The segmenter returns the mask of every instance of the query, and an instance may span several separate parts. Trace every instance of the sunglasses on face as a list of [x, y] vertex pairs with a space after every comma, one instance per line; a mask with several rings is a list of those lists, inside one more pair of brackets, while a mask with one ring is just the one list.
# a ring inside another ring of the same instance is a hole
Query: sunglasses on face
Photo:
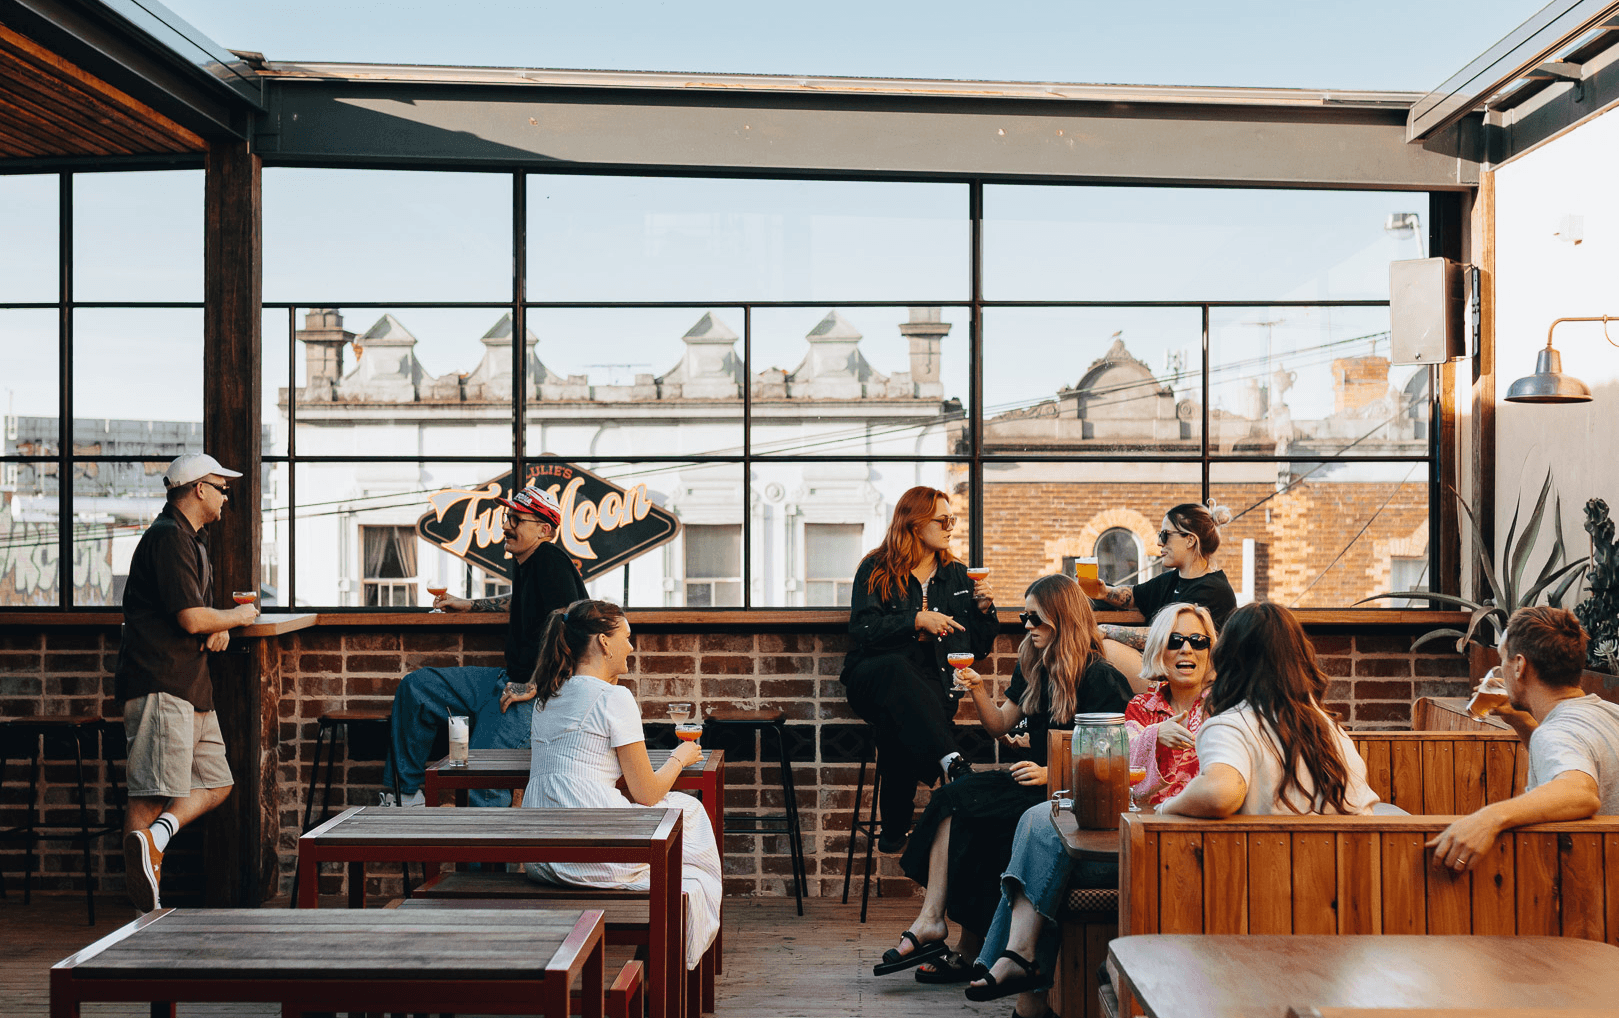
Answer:
[[930, 522], [937, 523], [944, 529], [949, 530], [954, 528], [958, 521], [958, 517], [954, 515], [931, 518]]
[[1167, 544], [1170, 537], [1174, 535], [1185, 536], [1191, 536], [1187, 532], [1176, 530], [1162, 530], [1158, 532], [1158, 542], [1161, 546]]
[[1045, 621], [1036, 613], [1024, 611], [1019, 614], [1020, 622], [1026, 627], [1032, 625], [1035, 627], [1046, 625]]
[[222, 495], [228, 497], [229, 491], [228, 486], [206, 481], [201, 481], [200, 483], [212, 488]]
[[1200, 651], [1208, 649], [1211, 644], [1210, 638], [1202, 634], [1186, 634], [1172, 633], [1167, 638], [1166, 643], [1168, 650], [1178, 650], [1188, 645], [1194, 650]]

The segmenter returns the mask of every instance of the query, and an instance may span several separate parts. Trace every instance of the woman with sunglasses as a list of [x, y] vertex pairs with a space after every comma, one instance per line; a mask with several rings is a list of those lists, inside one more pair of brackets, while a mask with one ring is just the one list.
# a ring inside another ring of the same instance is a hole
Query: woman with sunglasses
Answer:
[[1237, 814], [1370, 814], [1379, 797], [1367, 785], [1365, 764], [1354, 745], [1322, 703], [1330, 680], [1317, 664], [1313, 649], [1296, 617], [1283, 606], [1258, 601], [1236, 610], [1230, 617], [1210, 658], [1215, 674], [1206, 700], [1210, 714], [1196, 737], [1200, 772], [1181, 792], [1160, 804], [1158, 812], [1217, 818]]
[[909, 489], [899, 499], [882, 543], [862, 559], [853, 581], [849, 644], [840, 678], [852, 709], [873, 727], [881, 773], [879, 850], [890, 854], [902, 849], [912, 821], [916, 784], [949, 781], [971, 771], [956, 742], [952, 722], [956, 708], [946, 656], [951, 651], [970, 652], [980, 659], [990, 654], [998, 627], [990, 582], [969, 580], [965, 567], [950, 552], [951, 535], [957, 521], [945, 492], [921, 486]]
[[1199, 771], [1194, 738], [1206, 716], [1203, 710], [1204, 695], [1212, 672], [1210, 662], [1215, 629], [1209, 610], [1197, 605], [1181, 603], [1165, 606], [1146, 634], [1142, 679], [1157, 680], [1148, 691], [1134, 697], [1125, 710], [1132, 770], [1145, 770], [1145, 777], [1132, 787], [1132, 798], [1154, 806], [1179, 792]]
[[[958, 684], [970, 693], [984, 731], [998, 738], [1026, 720], [1029, 735], [1028, 756], [1005, 771], [976, 771], [934, 793], [900, 862], [905, 874], [927, 889], [918, 916], [874, 970], [877, 976], [929, 962], [915, 977], [921, 983], [955, 983], [971, 978], [970, 959], [977, 955], [1001, 897], [999, 876], [1008, 861], [1018, 820], [1029, 807], [1046, 802], [1048, 729], [1069, 724], [1076, 713], [1120, 713], [1132, 694], [1128, 682], [1105, 659], [1088, 601], [1073, 578], [1061, 574], [1041, 577], [1028, 586], [1022, 619], [1026, 634], [1003, 703], [996, 704], [978, 673], [969, 667], [956, 672]], [[947, 951], [948, 918], [962, 929], [955, 952]]]
[[[1164, 515], [1158, 535], [1162, 573], [1140, 584], [1111, 587], [1103, 584], [1097, 598], [1103, 608], [1140, 611], [1149, 626], [1166, 606], [1177, 603], [1198, 604], [1208, 609], [1217, 630], [1236, 607], [1235, 593], [1224, 571], [1214, 568], [1212, 560], [1221, 543], [1220, 527], [1233, 519], [1229, 510], [1210, 499], [1207, 506], [1194, 503], [1177, 504]], [[1103, 635], [1139, 653], [1143, 648], [1148, 627], [1102, 626]], [[1127, 651], [1110, 657], [1128, 676], [1139, 670], [1139, 660]]]

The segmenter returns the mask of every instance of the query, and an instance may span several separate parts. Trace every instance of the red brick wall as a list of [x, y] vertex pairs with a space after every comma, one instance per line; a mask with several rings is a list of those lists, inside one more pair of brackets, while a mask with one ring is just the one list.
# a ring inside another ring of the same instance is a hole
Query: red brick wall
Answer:
[[[625, 684], [637, 694], [648, 722], [662, 722], [670, 699], [694, 700], [700, 709], [715, 705], [778, 706], [787, 711], [812, 894], [840, 894], [861, 724], [847, 708], [838, 680], [845, 640], [834, 625], [809, 631], [707, 632], [639, 627], [638, 651]], [[334, 708], [389, 707], [398, 678], [408, 669], [429, 665], [500, 664], [500, 627], [468, 627], [460, 630], [316, 627], [281, 637], [278, 764], [273, 783], [279, 799], [280, 894], [289, 891], [319, 715]], [[1411, 701], [1421, 695], [1460, 695], [1466, 691], [1465, 662], [1454, 654], [1412, 654], [1409, 635], [1365, 630], [1312, 633], [1326, 670], [1335, 677], [1332, 702], [1353, 728], [1394, 728], [1408, 726]], [[0, 625], [0, 717], [120, 711], [110, 700], [117, 628], [30, 630]], [[784, 839], [731, 836], [724, 847], [728, 893], [786, 894], [789, 865]], [[779, 807], [781, 800], [775, 766], [758, 760], [755, 746], [728, 749], [728, 808]], [[383, 769], [380, 760], [353, 760], [346, 746], [338, 751], [333, 808], [376, 803]], [[65, 842], [43, 845], [43, 868], [35, 886], [50, 892], [82, 893], [79, 855]], [[164, 900], [180, 903], [199, 887], [195, 836], [183, 831], [173, 862], [165, 861]], [[71, 764], [51, 763], [43, 793], [52, 819], [77, 822]], [[13, 761], [0, 784], [0, 828], [21, 822], [26, 809], [27, 770]], [[122, 860], [115, 837], [98, 844], [93, 870], [102, 893], [122, 892]], [[22, 846], [0, 843], [0, 867], [11, 890], [20, 887]], [[883, 859], [879, 870], [887, 894], [912, 893], [892, 859]], [[381, 866], [369, 876], [372, 893], [397, 893], [399, 870]], [[98, 764], [90, 770], [92, 819], [103, 815], [105, 778]], [[991, 668], [1003, 679], [1011, 672], [1012, 637], [1002, 636]], [[321, 876], [323, 893], [339, 893], [344, 877], [335, 871]]]

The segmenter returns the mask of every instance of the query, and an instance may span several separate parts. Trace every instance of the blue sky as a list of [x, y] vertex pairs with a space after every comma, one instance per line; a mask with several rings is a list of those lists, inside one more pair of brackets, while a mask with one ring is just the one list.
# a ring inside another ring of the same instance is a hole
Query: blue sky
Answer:
[[1361, 0], [1349, 3], [1296, 0], [1126, 3], [1085, 0], [1013, 0], [997, 5], [959, 0], [821, 0], [812, 4], [762, 4], [754, 0], [602, 0], [587, 3], [489, 0], [467, 3], [347, 0], [287, 0], [259, 5], [232, 0], [168, 0], [169, 7], [223, 47], [262, 51], [269, 59], [507, 66], [1085, 82], [1429, 90], [1543, 6], [1535, 0]]

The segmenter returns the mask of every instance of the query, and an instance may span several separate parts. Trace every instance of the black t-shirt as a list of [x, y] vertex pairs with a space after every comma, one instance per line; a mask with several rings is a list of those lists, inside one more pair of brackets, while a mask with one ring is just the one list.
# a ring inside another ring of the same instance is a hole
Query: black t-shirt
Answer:
[[1159, 611], [1168, 604], [1185, 602], [1199, 605], [1208, 609], [1217, 629], [1222, 628], [1227, 618], [1237, 606], [1234, 592], [1224, 572], [1218, 569], [1192, 579], [1182, 579], [1177, 570], [1169, 570], [1133, 588], [1134, 602], [1149, 626]]
[[196, 528], [171, 504], [167, 504], [141, 538], [133, 554], [122, 603], [124, 622], [115, 679], [115, 695], [120, 701], [142, 697], [152, 693], [168, 693], [190, 702], [196, 711], [213, 711], [212, 688], [204, 642], [207, 636], [186, 633], [178, 621], [178, 613], [189, 608], [210, 607], [212, 576], [207, 532]]
[[508, 680], [516, 682], [527, 682], [533, 674], [546, 621], [553, 610], [563, 607], [588, 596], [579, 572], [568, 555], [552, 541], [541, 545], [516, 568], [509, 608], [510, 615], [505, 651]]
[[[1099, 655], [1088, 665], [1077, 686], [1075, 713], [1123, 713], [1134, 694], [1125, 676]], [[1047, 735], [1049, 728], [1067, 726], [1072, 719], [1054, 719], [1049, 716], [1049, 690], [1042, 687], [1038, 711], [1027, 716], [1030, 739], [1029, 753], [1035, 761], [1043, 763], [1047, 757]], [[1009, 701], [1021, 703], [1029, 687], [1020, 666], [1016, 666], [1006, 694]]]

